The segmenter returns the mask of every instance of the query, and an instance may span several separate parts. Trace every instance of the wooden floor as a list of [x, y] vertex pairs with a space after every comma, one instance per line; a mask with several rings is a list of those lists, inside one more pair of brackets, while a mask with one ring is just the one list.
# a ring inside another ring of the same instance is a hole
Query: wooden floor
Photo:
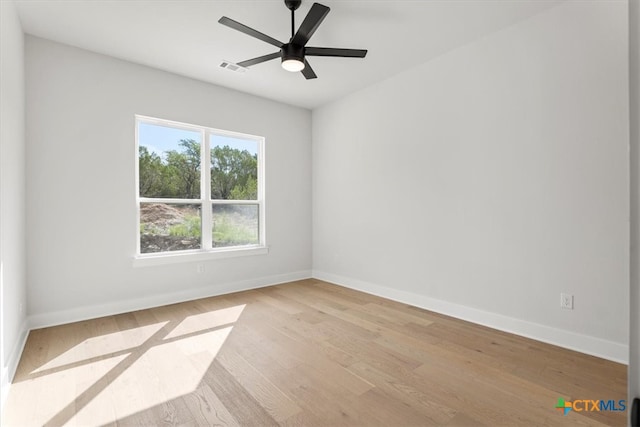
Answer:
[[6, 426], [115, 425], [162, 425], [319, 426], [362, 425], [399, 426], [625, 425], [626, 413], [570, 411], [566, 416], [555, 408], [558, 399], [626, 399], [626, 366], [617, 364], [314, 280], [298, 282], [60, 326], [31, 331], [1, 419]]

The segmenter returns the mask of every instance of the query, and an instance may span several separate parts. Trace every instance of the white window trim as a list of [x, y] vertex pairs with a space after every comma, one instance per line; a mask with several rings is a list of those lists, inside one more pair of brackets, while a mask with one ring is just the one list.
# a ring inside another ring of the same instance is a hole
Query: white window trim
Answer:
[[[265, 137], [178, 122], [139, 115], [135, 115], [135, 163], [136, 241], [136, 254], [133, 258], [133, 263], [135, 267], [187, 262], [193, 262], [244, 256], [262, 255], [268, 253], [268, 248], [266, 244], [265, 185]], [[145, 198], [139, 196], [139, 144], [138, 131], [139, 123], [146, 123], [197, 132], [201, 133], [201, 156], [204, 175], [201, 180], [200, 199]], [[216, 135], [255, 140], [258, 144], [258, 200], [211, 200], [210, 195], [210, 170], [211, 166], [210, 151], [210, 135]], [[201, 204], [202, 244], [204, 249], [150, 253], [142, 254], [140, 246], [140, 205], [145, 202], [173, 203], [182, 204]], [[212, 224], [212, 210], [204, 208], [215, 204], [237, 204], [258, 205], [258, 222], [259, 244], [213, 248], [211, 232], [204, 232], [206, 226]]]

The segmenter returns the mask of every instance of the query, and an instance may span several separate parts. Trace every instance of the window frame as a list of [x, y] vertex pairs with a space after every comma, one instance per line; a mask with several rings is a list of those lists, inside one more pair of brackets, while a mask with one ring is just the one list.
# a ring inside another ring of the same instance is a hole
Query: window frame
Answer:
[[[265, 254], [269, 252], [266, 241], [265, 184], [265, 137], [231, 131], [140, 115], [135, 115], [135, 180], [136, 224], [136, 254], [134, 258], [134, 266], [159, 265], [169, 263], [199, 261], [214, 259]], [[195, 132], [199, 132], [201, 137], [200, 152], [201, 163], [200, 186], [200, 199], [151, 198], [140, 196], [139, 169], [139, 125], [142, 123]], [[147, 253], [141, 253], [140, 225], [141, 203], [195, 204], [201, 206], [201, 248], [185, 250]], [[258, 145], [257, 174], [257, 200], [227, 200], [211, 198], [211, 136], [219, 136], [236, 138], [255, 141]], [[212, 229], [213, 225], [213, 206], [222, 204], [245, 205], [258, 205], [258, 244], [222, 247], [213, 247]]]

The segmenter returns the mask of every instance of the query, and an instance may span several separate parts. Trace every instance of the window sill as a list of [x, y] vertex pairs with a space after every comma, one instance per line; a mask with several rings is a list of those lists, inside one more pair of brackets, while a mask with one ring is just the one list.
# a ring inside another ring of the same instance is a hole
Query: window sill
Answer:
[[170, 253], [148, 254], [138, 255], [133, 258], [133, 267], [143, 267], [179, 263], [205, 261], [246, 256], [261, 255], [267, 254], [270, 249], [266, 246], [252, 246], [248, 247], [225, 248], [206, 251], [201, 250], [191, 251], [178, 251]]

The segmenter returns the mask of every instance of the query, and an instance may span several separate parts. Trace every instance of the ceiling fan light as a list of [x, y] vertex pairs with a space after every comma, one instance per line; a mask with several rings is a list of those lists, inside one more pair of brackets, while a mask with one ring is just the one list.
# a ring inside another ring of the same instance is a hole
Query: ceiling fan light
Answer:
[[305, 68], [305, 64], [301, 60], [294, 58], [290, 58], [292, 59], [287, 59], [282, 61], [282, 67], [286, 70], [292, 72], [297, 72], [301, 71]]

